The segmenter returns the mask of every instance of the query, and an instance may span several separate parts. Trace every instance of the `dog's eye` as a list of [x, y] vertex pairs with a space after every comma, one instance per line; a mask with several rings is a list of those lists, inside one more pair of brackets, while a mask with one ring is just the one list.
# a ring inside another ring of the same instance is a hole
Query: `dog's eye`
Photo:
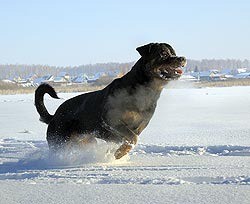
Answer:
[[164, 52], [164, 53], [161, 54], [161, 57], [167, 58], [169, 55], [169, 54]]

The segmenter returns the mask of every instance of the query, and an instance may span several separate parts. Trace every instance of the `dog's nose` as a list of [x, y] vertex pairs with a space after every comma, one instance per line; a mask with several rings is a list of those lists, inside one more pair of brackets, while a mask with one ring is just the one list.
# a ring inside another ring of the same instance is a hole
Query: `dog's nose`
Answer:
[[184, 57], [179, 57], [179, 61], [181, 62], [181, 66], [183, 67], [186, 66], [187, 62], [186, 58]]

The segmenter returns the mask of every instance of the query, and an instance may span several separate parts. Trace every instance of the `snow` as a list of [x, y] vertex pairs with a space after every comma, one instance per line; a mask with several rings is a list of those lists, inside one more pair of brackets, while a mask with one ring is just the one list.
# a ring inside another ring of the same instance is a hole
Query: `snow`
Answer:
[[[229, 87], [231, 88], [175, 89], [168, 89], [164, 90], [159, 101], [155, 115], [147, 128], [140, 136], [139, 143], [128, 156], [119, 160], [114, 159], [113, 153], [116, 146], [99, 140], [97, 145], [90, 146], [83, 150], [77, 150], [70, 152], [63, 152], [55, 156], [50, 156], [45, 138], [46, 125], [38, 121], [39, 117], [35, 109], [32, 94], [22, 95], [0, 95], [0, 203], [117, 203], [250, 203], [250, 125], [250, 87]], [[60, 101], [46, 97], [45, 103], [52, 114], [60, 104], [77, 93], [59, 93]]]

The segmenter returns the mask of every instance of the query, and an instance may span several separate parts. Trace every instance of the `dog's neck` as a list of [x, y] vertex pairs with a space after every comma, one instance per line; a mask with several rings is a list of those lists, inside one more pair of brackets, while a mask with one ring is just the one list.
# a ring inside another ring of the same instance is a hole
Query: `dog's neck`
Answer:
[[128, 73], [121, 78], [117, 79], [119, 82], [117, 84], [114, 80], [110, 85], [112, 92], [109, 102], [109, 104], [116, 104], [110, 106], [114, 107], [118, 107], [122, 109], [123, 106], [128, 107], [132, 107], [136, 110], [143, 112], [144, 111], [153, 111], [160, 96], [161, 92], [163, 88], [162, 82], [157, 79], [148, 76], [145, 72], [145, 64], [141, 58], [133, 67]]
[[[148, 88], [152, 89], [157, 92], [161, 92], [166, 83], [168, 83], [160, 79], [151, 77], [146, 73], [146, 66], [144, 61], [143, 58], [140, 58], [128, 73], [121, 78], [121, 81], [127, 81], [123, 84], [127, 87], [135, 88], [139, 86], [144, 86]], [[129, 83], [126, 83], [128, 82], [129, 80]]]

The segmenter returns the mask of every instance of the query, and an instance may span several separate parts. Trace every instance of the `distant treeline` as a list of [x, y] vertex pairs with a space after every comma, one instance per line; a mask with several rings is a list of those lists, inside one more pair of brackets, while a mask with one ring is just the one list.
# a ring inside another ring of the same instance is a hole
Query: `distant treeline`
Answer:
[[24, 78], [29, 77], [27, 76], [35, 74], [38, 76], [42, 76], [51, 74], [52, 75], [57, 75], [61, 72], [66, 72], [70, 75], [72, 76], [76, 76], [82, 73], [84, 73], [88, 75], [93, 75], [98, 72], [103, 72], [116, 71], [125, 73], [129, 71], [129, 70], [133, 64], [132, 62], [130, 63], [104, 63], [94, 64], [75, 66], [60, 67], [45, 65], [36, 65], [16, 64], [12, 64], [0, 65], [0, 79], [11, 79], [15, 77], [19, 77]]
[[[72, 76], [76, 76], [82, 73], [86, 73], [87, 75], [91, 75], [100, 72], [104, 72], [115, 71], [125, 73], [130, 70], [134, 62], [127, 63], [104, 63], [84, 65], [77, 66], [71, 67], [72, 66], [64, 67], [60, 67], [45, 65], [30, 65], [12, 64], [0, 65], [0, 79], [11, 79], [15, 77], [19, 77], [23, 78], [27, 77], [32, 74], [37, 74], [35, 75], [41, 76], [49, 74], [56, 75], [62, 72], [67, 72]], [[223, 70], [224, 69], [229, 69], [246, 68], [250, 69], [250, 60], [245, 60], [225, 59], [227, 60], [219, 59], [205, 59], [203, 60], [188, 60], [188, 64], [186, 68], [187, 71], [192, 71], [197, 70], [201, 71], [213, 69]]]
[[245, 60], [227, 59], [204, 59], [202, 60], [188, 60], [187, 66], [187, 70], [189, 71], [193, 71], [196, 69], [198, 69], [200, 71], [204, 71], [214, 69], [216, 69], [220, 71], [226, 69], [231, 69], [245, 68], [250, 69], [250, 60], [245, 59]]

